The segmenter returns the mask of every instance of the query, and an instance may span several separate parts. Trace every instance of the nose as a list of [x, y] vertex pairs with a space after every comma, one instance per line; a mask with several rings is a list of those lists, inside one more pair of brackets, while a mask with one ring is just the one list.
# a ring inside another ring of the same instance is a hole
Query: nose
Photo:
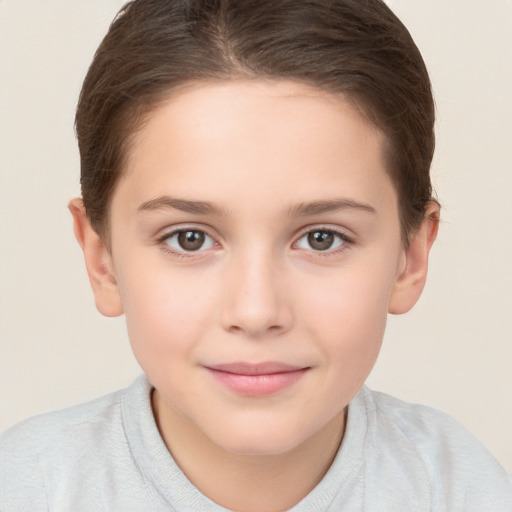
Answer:
[[232, 333], [238, 333], [253, 338], [260, 338], [279, 335], [289, 330], [293, 323], [293, 313], [283, 270], [270, 254], [266, 255], [261, 251], [252, 251], [244, 257], [239, 258], [231, 263], [227, 272], [226, 286], [224, 292], [224, 302], [222, 310], [222, 322], [224, 329]]

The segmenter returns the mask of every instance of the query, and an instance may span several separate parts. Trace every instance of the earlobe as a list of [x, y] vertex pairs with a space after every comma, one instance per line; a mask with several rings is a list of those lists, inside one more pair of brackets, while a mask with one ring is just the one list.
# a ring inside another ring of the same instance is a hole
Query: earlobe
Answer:
[[68, 206], [73, 218], [73, 223], [75, 236], [83, 252], [87, 271], [95, 299], [96, 306], [99, 312], [106, 316], [112, 317], [121, 315], [123, 311], [113, 266], [110, 252], [101, 239], [91, 226], [86, 214], [85, 208], [81, 198], [76, 198], [69, 202]]
[[404, 251], [404, 258], [403, 265], [397, 278], [393, 292], [390, 301], [388, 311], [392, 314], [403, 314], [410, 310], [418, 300], [423, 290], [426, 281], [428, 266], [428, 261], [430, 250], [436, 238], [438, 232], [440, 208], [437, 202], [431, 201], [427, 208], [424, 219], [419, 229], [411, 236], [409, 245]]

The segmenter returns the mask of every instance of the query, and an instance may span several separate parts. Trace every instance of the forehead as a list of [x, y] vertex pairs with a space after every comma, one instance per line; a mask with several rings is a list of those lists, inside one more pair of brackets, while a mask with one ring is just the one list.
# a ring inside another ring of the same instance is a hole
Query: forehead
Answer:
[[[294, 137], [302, 135], [311, 139], [316, 133], [323, 138], [326, 144], [330, 144], [329, 131], [334, 132], [344, 117], [345, 122], [351, 122], [358, 135], [376, 136], [384, 141], [385, 137], [382, 131], [369, 120], [362, 108], [358, 108], [356, 101], [340, 93], [331, 93], [309, 85], [288, 80], [268, 80], [254, 79], [191, 83], [182, 86], [174, 90], [148, 114], [141, 130], [136, 133], [134, 138], [135, 146], [148, 143], [150, 138], [154, 138], [154, 131], [161, 129], [165, 123], [165, 130], [172, 128], [169, 122], [170, 118], [174, 118], [175, 135], [186, 133], [188, 138], [193, 131], [200, 137], [221, 143], [233, 135], [229, 131], [235, 124], [237, 131], [243, 127], [249, 130], [254, 140], [272, 131], [286, 130]], [[317, 126], [324, 128], [318, 132]]]
[[357, 194], [365, 196], [374, 195], [377, 201], [383, 189], [377, 190], [374, 184], [389, 182], [384, 159], [385, 138], [383, 133], [366, 119], [346, 98], [295, 82], [254, 80], [190, 85], [174, 92], [151, 113], [132, 141], [118, 189], [130, 188], [132, 200], [141, 202], [170, 192], [181, 197], [208, 195], [208, 200], [247, 199], [258, 193], [279, 194], [283, 202], [298, 202], [310, 200], [315, 194], [324, 197], [331, 187], [338, 189], [336, 195]]

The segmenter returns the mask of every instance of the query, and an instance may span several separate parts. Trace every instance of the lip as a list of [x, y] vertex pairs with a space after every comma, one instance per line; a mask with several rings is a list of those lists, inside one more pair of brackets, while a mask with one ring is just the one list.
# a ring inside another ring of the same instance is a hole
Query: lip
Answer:
[[215, 380], [232, 391], [238, 394], [255, 397], [272, 395], [291, 386], [303, 377], [310, 367], [305, 367], [295, 366], [279, 362], [268, 362], [256, 364], [239, 362], [234, 363], [206, 366], [205, 367]]

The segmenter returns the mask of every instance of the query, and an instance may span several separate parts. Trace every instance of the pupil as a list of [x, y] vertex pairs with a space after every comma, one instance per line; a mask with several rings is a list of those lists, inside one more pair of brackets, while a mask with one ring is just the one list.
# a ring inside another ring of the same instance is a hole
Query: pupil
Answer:
[[323, 251], [329, 249], [333, 244], [334, 240], [334, 236], [332, 232], [324, 231], [318, 231], [308, 234], [308, 242], [311, 247], [316, 250]]
[[195, 251], [201, 248], [204, 243], [205, 237], [204, 233], [197, 231], [183, 231], [178, 234], [178, 240], [179, 244], [184, 250], [191, 251]]

